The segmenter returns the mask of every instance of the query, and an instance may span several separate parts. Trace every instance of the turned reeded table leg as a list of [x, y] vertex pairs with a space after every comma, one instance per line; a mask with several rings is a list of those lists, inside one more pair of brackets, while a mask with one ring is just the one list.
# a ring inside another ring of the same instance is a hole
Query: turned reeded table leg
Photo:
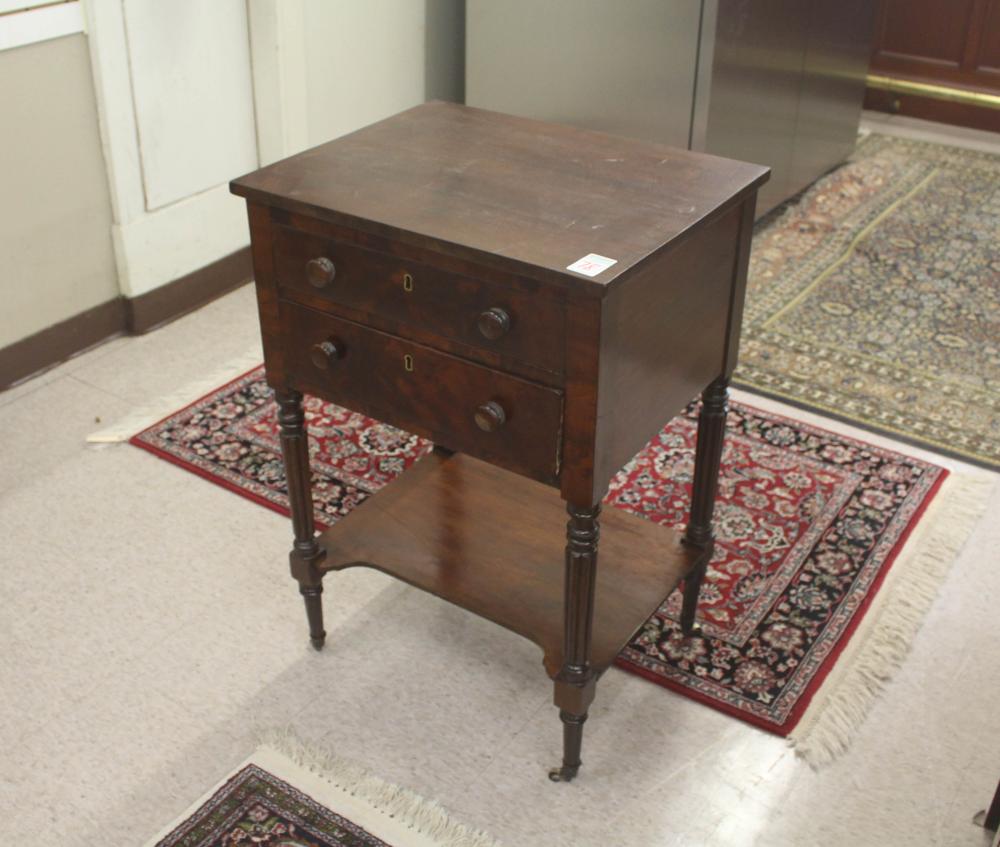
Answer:
[[563, 726], [564, 746], [562, 766], [548, 774], [553, 781], [570, 781], [575, 777], [581, 765], [580, 757], [583, 727], [590, 704], [593, 700], [596, 681], [590, 663], [591, 638], [594, 604], [600, 504], [581, 508], [568, 503], [567, 545], [566, 550], [564, 610], [564, 657], [562, 667], [555, 681], [555, 704], [559, 709]]
[[322, 596], [322, 574], [318, 566], [325, 556], [315, 537], [308, 442], [301, 393], [291, 390], [274, 390], [279, 409], [280, 438], [284, 462], [294, 535], [294, 545], [289, 557], [292, 576], [298, 581], [305, 604], [312, 646], [318, 650], [322, 648], [326, 635], [323, 625]]
[[996, 831], [1000, 826], [1000, 784], [998, 784], [995, 794], [989, 807], [985, 813], [982, 825], [987, 829], [991, 831]]
[[728, 378], [720, 377], [708, 386], [702, 394], [702, 408], [699, 415], [692, 498], [690, 516], [685, 535], [686, 542], [705, 551], [697, 566], [684, 580], [681, 626], [684, 634], [689, 635], [697, 631], [695, 619], [700, 588], [713, 550], [714, 540], [712, 521], [723, 446], [728, 405]]

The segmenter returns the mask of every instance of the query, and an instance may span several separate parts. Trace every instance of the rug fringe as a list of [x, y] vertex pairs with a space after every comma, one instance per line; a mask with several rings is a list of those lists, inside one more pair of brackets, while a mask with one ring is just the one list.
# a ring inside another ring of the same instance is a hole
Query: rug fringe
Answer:
[[170, 393], [156, 398], [140, 407], [115, 423], [88, 435], [85, 440], [91, 444], [106, 444], [126, 442], [133, 436], [206, 395], [261, 364], [263, 359], [258, 345], [252, 350], [231, 360], [218, 368]]
[[814, 769], [830, 763], [846, 751], [853, 737], [874, 701], [903, 662], [911, 644], [953, 563], [985, 510], [996, 479], [989, 477], [952, 475], [944, 484], [887, 574], [886, 580], [848, 645], [788, 739], [798, 754]]
[[264, 730], [257, 733], [257, 742], [262, 749], [269, 749], [287, 758], [316, 777], [375, 807], [404, 826], [444, 847], [501, 847], [500, 843], [487, 834], [454, 821], [437, 802], [428, 800], [408, 789], [385, 781], [370, 774], [365, 768], [330, 751], [305, 744], [290, 728]]

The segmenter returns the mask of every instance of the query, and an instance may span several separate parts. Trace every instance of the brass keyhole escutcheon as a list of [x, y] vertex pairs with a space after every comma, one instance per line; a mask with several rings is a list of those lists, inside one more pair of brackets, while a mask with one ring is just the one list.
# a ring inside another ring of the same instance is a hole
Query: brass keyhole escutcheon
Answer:
[[412, 275], [408, 273], [404, 273], [403, 278], [403, 290], [406, 292], [413, 292], [413, 279]]
[[412, 355], [408, 354], [404, 354], [403, 358], [404, 370], [407, 372], [413, 372], [414, 368], [414, 361]]

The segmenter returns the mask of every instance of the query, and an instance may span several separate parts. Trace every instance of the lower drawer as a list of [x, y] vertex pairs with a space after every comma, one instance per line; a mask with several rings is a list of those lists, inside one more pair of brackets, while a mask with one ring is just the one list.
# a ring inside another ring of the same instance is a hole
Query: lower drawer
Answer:
[[283, 337], [281, 341], [288, 381], [295, 387], [428, 438], [445, 447], [474, 456], [521, 474], [553, 485], [558, 480], [562, 414], [562, 392], [503, 373], [357, 323], [282, 301], [281, 306]]

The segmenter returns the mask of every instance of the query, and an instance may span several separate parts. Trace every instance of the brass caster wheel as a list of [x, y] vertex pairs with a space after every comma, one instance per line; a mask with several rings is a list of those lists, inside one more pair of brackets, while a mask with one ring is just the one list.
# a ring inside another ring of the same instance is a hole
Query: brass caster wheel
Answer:
[[702, 625], [698, 622], [694, 622], [689, 629], [685, 630], [682, 627], [682, 633], [685, 638], [692, 637], [702, 637], [703, 631]]

